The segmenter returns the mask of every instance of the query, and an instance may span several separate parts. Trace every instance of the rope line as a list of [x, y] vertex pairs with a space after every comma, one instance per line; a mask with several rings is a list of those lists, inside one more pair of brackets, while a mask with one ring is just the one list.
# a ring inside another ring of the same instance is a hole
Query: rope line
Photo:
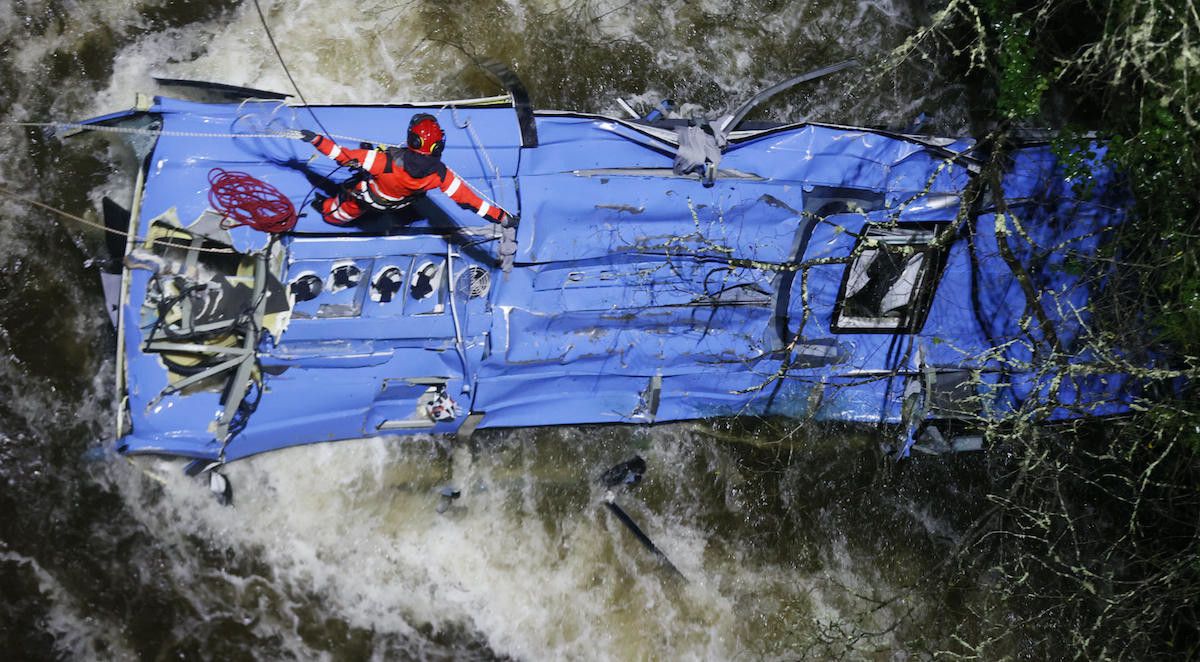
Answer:
[[479, 139], [476, 133], [469, 117], [462, 123], [459, 122], [459, 118], [456, 107], [451, 104], [450, 108], [455, 126], [461, 129], [466, 129], [473, 142], [483, 156], [487, 164], [490, 176], [489, 183], [493, 198], [499, 199], [499, 182], [501, 178], [501, 174], [499, 169], [492, 161], [485, 145]]
[[[57, 128], [117, 134], [159, 136], [212, 139], [213, 138], [240, 138], [301, 140], [300, 130], [291, 130], [263, 133], [198, 132], [97, 125], [66, 122], [0, 122], [0, 126], [46, 128]], [[343, 134], [324, 134], [328, 137], [346, 142], [362, 143], [367, 142], [384, 147], [395, 146], [391, 144]]]
[[2, 122], [0, 125], [16, 127], [57, 128], [66, 129], [93, 131], [105, 133], [198, 138], [237, 138], [300, 139], [300, 131], [294, 130], [266, 133], [193, 132], [129, 127], [108, 126], [67, 122]]
[[[69, 220], [113, 234], [128, 238], [131, 233], [111, 228], [106, 226], [43, 203], [32, 198], [14, 192], [4, 187], [0, 187], [0, 194], [22, 201], [51, 212]], [[200, 247], [195, 249], [199, 252], [209, 253], [232, 254], [239, 253], [233, 249], [206, 248]], [[133, 236], [136, 243], [144, 243], [149, 240], [144, 237]]]
[[318, 118], [293, 77], [283, 58], [265, 18], [265, 17], [258, 0], [253, 0], [257, 12], [261, 23], [278, 60], [280, 64], [300, 99], [304, 104], [310, 115], [313, 119], [326, 135], [330, 135], [329, 131]]

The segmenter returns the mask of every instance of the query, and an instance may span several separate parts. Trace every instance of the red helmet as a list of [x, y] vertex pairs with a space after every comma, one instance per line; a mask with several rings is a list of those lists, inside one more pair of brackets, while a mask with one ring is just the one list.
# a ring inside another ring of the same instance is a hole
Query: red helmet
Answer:
[[445, 146], [445, 135], [435, 117], [426, 113], [420, 113], [413, 116], [410, 122], [408, 130], [407, 141], [409, 148], [416, 152], [434, 156], [440, 156]]

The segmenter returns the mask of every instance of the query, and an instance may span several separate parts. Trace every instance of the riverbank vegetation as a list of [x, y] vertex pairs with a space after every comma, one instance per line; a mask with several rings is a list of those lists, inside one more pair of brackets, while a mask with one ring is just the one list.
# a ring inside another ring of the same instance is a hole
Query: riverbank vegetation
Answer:
[[971, 123], [997, 145], [991, 158], [1004, 159], [1004, 143], [1034, 128], [1053, 128], [1053, 144], [1086, 194], [1089, 156], [1102, 158], [1126, 176], [1137, 207], [1097, 259], [1067, 266], [1093, 280], [1093, 325], [1083, 343], [1066, 350], [1036, 330], [1039, 306], [1055, 305], [1052, 292], [1040, 292], [1028, 311], [1031, 343], [1045, 346], [1034, 369], [1048, 376], [1065, 372], [1065, 353], [1086, 351], [1096, 358], [1094, 374], [1134, 374], [1143, 387], [1130, 416], [1095, 424], [1051, 428], [1043, 424], [1052, 407], [1041, 405], [997, 423], [985, 423], [992, 443], [990, 507], [957, 546], [947, 574], [933, 579], [946, 585], [947, 605], [963, 604], [954, 636], [925, 643], [927, 652], [946, 659], [1138, 659], [1195, 657], [1200, 651], [1200, 413], [1195, 384], [1200, 376], [1200, 63], [1200, 12], [1190, 0], [1052, 0], [1038, 3], [1009, 0], [951, 0], [934, 8], [921, 30], [893, 52], [888, 68], [915, 61], [936, 62], [947, 79], [966, 79], [972, 92]]

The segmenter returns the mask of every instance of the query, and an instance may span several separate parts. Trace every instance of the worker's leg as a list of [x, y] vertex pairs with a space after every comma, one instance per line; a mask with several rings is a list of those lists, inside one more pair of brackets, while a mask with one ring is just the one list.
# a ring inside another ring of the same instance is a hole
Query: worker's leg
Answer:
[[328, 223], [336, 225], [344, 225], [362, 215], [366, 210], [364, 205], [359, 201], [348, 195], [344, 191], [340, 191], [336, 197], [323, 200], [320, 205], [323, 220]]

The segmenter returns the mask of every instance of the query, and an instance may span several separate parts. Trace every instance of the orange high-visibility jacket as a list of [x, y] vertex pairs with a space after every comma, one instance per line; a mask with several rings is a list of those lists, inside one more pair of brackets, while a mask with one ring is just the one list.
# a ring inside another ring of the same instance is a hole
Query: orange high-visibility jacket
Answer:
[[464, 180], [443, 164], [438, 157], [418, 153], [407, 148], [371, 149], [345, 149], [329, 138], [319, 135], [312, 141], [317, 150], [343, 165], [354, 166], [371, 175], [355, 186], [354, 193], [370, 206], [382, 210], [398, 207], [411, 197], [438, 188], [462, 207], [473, 210], [479, 216], [498, 223], [503, 221], [509, 214], [497, 205], [484, 199]]

